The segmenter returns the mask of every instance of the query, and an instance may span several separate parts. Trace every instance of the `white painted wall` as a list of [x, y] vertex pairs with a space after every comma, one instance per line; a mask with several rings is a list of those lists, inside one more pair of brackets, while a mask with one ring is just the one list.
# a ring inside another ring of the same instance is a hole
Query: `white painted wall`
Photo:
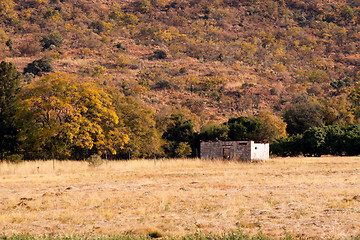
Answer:
[[269, 160], [269, 143], [256, 143], [252, 141], [251, 142], [251, 160], [258, 160], [256, 161], [263, 160]]

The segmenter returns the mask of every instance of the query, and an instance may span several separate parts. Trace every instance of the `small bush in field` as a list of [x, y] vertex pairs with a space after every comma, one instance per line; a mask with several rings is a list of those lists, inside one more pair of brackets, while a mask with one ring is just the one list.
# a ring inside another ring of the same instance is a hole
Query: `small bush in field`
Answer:
[[162, 234], [158, 231], [154, 230], [156, 231], [152, 231], [148, 233], [148, 236], [153, 239], [154, 238], [161, 238], [162, 236]]
[[94, 154], [92, 155], [85, 160], [89, 163], [89, 166], [93, 167], [97, 167], [103, 164], [103, 160], [100, 155], [96, 154]]
[[23, 155], [19, 154], [13, 154], [9, 156], [5, 159], [9, 162], [14, 163], [19, 163], [23, 161]]

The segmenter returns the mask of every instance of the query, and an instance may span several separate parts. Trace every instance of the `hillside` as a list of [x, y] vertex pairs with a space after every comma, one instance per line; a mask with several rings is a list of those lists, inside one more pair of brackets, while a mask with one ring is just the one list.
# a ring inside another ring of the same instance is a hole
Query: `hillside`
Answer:
[[[70, 73], [77, 76], [78, 81], [87, 81], [93, 79], [107, 86], [114, 86], [125, 95], [140, 99], [161, 114], [179, 110], [192, 118], [200, 126], [210, 120], [224, 121], [230, 117], [257, 113], [261, 110], [270, 110], [278, 115], [296, 97], [304, 93], [325, 104], [347, 95], [348, 90], [360, 79], [360, 40], [360, 1], [303, 0], [213, 0], [182, 0], [178, 1], [156, 0], [128, 0], [124, 1], [104, 0], [26, 0], [22, 1], [0, 0], [0, 59], [15, 63], [20, 72], [31, 62], [45, 57], [50, 60], [54, 71]], [[23, 78], [25, 82], [36, 81], [43, 73], [36, 75], [26, 73]]]

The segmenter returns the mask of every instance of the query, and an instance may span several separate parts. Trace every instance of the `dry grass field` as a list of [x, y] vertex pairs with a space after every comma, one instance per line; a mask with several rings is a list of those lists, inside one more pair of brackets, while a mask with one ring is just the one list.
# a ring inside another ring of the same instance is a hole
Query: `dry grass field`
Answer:
[[155, 231], [168, 235], [182, 235], [200, 230], [206, 233], [211, 231], [217, 233], [239, 228], [250, 234], [258, 233], [260, 228], [264, 234], [278, 238], [287, 233], [313, 238], [347, 238], [360, 235], [360, 157], [326, 157], [322, 158], [276, 158], [263, 163], [240, 163], [216, 161], [188, 160], [166, 160], [110, 161], [98, 167], [91, 167], [85, 162], [66, 161], [28, 162], [17, 164], [0, 163], [0, 233], [11, 235], [15, 233], [28, 233], [36, 235], [49, 234], [99, 234], [144, 233]]

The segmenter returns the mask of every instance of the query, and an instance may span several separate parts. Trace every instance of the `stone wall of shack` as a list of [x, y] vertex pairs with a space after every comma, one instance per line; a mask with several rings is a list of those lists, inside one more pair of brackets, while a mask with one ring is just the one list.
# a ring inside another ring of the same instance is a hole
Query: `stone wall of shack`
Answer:
[[269, 159], [269, 143], [255, 143], [252, 141], [218, 141], [206, 142], [202, 141], [200, 144], [200, 157], [203, 159], [225, 159], [241, 161], [261, 160], [265, 160]]

